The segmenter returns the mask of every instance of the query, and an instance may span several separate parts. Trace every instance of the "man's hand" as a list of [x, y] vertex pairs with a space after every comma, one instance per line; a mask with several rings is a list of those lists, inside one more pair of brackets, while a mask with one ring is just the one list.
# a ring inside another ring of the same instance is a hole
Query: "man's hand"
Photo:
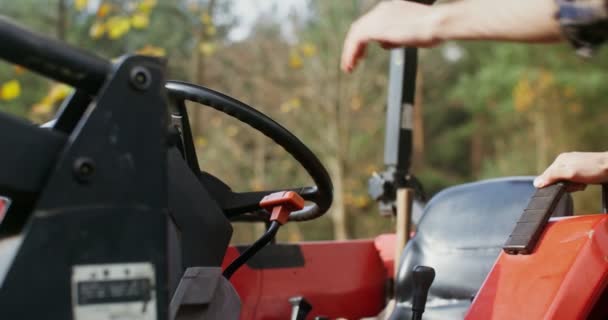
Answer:
[[359, 59], [363, 57], [367, 46], [369, 42], [378, 42], [383, 48], [392, 48], [406, 45], [420, 47], [428, 47], [439, 43], [439, 39], [434, 38], [433, 34], [434, 24], [439, 17], [434, 17], [435, 10], [429, 6], [400, 0], [382, 2], [366, 14], [353, 23], [345, 39], [341, 62], [342, 70], [349, 72], [353, 70]]
[[570, 152], [560, 154], [550, 166], [539, 176], [535, 179], [534, 183], [535, 187], [540, 188], [544, 187], [559, 181], [566, 181], [574, 183], [569, 187], [569, 191], [575, 191], [584, 190], [587, 184], [599, 184], [608, 182], [608, 152]]

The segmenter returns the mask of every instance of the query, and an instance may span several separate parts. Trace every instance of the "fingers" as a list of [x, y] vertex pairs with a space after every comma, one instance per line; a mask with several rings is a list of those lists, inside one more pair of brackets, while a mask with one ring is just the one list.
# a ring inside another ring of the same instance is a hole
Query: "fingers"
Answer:
[[351, 72], [355, 67], [358, 61], [364, 56], [368, 40], [365, 36], [365, 30], [359, 26], [360, 22], [358, 21], [353, 24], [346, 37], [343, 48], [341, 60], [341, 69], [346, 72]]
[[555, 165], [553, 164], [547, 168], [541, 175], [535, 178], [534, 182], [534, 186], [537, 188], [543, 188], [552, 184], [560, 180], [558, 175], [554, 172], [557, 171], [554, 169]]
[[[562, 180], [569, 181], [574, 177], [574, 171], [569, 164], [571, 162], [570, 158], [570, 154], [564, 153], [559, 155], [549, 167], [539, 176], [534, 180], [534, 185], [538, 188], [542, 188]], [[572, 181], [573, 182], [581, 182], [579, 181]]]
[[591, 156], [589, 155], [583, 156], [579, 153], [561, 153], [548, 168], [539, 176], [534, 181], [534, 186], [537, 188], [543, 188], [560, 181], [568, 181], [567, 191], [572, 192], [581, 191], [585, 189], [588, 183], [593, 183], [593, 179], [589, 179], [584, 170], [588, 170], [591, 165], [587, 161]]
[[381, 2], [374, 8], [354, 22], [349, 30], [345, 39], [341, 60], [341, 67], [343, 71], [350, 72], [355, 68], [359, 60], [364, 57], [367, 46], [372, 41], [381, 41], [383, 36], [382, 30], [385, 26], [387, 20], [392, 20], [386, 15], [391, 11], [386, 9], [393, 4], [386, 2]]
[[[534, 181], [534, 186], [537, 188], [543, 188], [558, 182], [566, 180], [558, 177], [555, 173], [556, 170], [549, 167], [543, 174], [537, 177]], [[587, 184], [581, 183], [569, 182], [566, 187], [566, 192], [574, 192], [586, 190]]]

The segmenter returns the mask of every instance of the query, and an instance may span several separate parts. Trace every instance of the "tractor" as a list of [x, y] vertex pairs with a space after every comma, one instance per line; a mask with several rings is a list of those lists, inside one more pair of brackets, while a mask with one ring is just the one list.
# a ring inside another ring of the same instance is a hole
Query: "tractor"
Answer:
[[[364, 319], [605, 319], [608, 314], [605, 304], [608, 269], [608, 221], [605, 215], [573, 216], [572, 201], [563, 182], [537, 191], [528, 177], [511, 177], [481, 181], [447, 188], [430, 199], [415, 216], [405, 215], [406, 226], [416, 225], [415, 233], [410, 239], [410, 232], [379, 235], [375, 239], [284, 244], [273, 242], [281, 225], [315, 219], [327, 212], [332, 202], [332, 182], [323, 164], [305, 144], [277, 122], [247, 104], [206, 87], [165, 78], [166, 62], [157, 58], [129, 55], [110, 61], [29, 31], [6, 18], [0, 18], [0, 58], [76, 88], [50, 123], [39, 126], [0, 112], [0, 318], [5, 319], [143, 320], [172, 319]], [[316, 185], [277, 190], [238, 192], [199, 165], [184, 101], [213, 108], [250, 126], [283, 147], [309, 174]], [[404, 202], [399, 196], [404, 189], [420, 190], [420, 184], [409, 172], [410, 129], [403, 120], [413, 105], [413, 84], [416, 67], [416, 49], [406, 47], [392, 52], [385, 158], [387, 170], [370, 178], [370, 194], [380, 202], [382, 212], [411, 211], [412, 198]], [[266, 222], [266, 233], [250, 246], [230, 246], [233, 221]]]

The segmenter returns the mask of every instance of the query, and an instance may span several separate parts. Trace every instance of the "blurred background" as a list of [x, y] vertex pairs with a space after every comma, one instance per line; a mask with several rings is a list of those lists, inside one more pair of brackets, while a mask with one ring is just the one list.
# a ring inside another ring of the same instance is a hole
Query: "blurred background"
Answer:
[[[393, 230], [393, 220], [379, 216], [376, 204], [367, 196], [367, 181], [372, 172], [382, 170], [384, 131], [389, 53], [375, 46], [368, 51], [367, 58], [352, 75], [340, 73], [339, 62], [343, 39], [351, 22], [378, 2], [370, 0], [123, 0], [0, 0], [0, 12], [30, 28], [109, 58], [129, 52], [165, 57], [170, 67], [169, 78], [191, 81], [228, 94], [263, 111], [292, 131], [314, 150], [329, 170], [335, 185], [334, 205], [326, 217], [310, 222], [289, 224], [278, 234], [282, 241], [364, 238]], [[420, 179], [429, 196], [448, 186], [486, 178], [513, 175], [536, 175], [545, 169], [561, 151], [608, 151], [608, 90], [608, 50], [601, 51], [591, 59], [580, 59], [568, 45], [531, 45], [458, 42], [420, 51], [420, 59], [414, 120], [414, 159], [412, 172]], [[306, 174], [285, 152], [266, 138], [240, 123], [209, 109], [189, 106], [201, 167], [224, 180], [237, 191], [256, 190], [310, 184]], [[62, 100], [72, 88], [48, 81], [18, 66], [0, 63], [0, 110], [40, 123], [51, 120]], [[598, 187], [575, 194], [575, 210], [580, 213], [600, 212], [600, 197]], [[262, 232], [263, 225], [239, 224], [234, 233], [235, 242], [249, 242]]]

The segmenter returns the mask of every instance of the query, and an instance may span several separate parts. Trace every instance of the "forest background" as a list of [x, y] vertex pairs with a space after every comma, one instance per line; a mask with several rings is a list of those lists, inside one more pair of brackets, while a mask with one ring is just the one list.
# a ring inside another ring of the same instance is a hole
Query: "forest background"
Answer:
[[[22, 0], [18, 1], [0, 0], [0, 12], [30, 28], [109, 58], [126, 53], [137, 53], [165, 57], [170, 64], [169, 78], [191, 81], [228, 94], [263, 111], [292, 131], [314, 150], [329, 170], [334, 182], [335, 196], [333, 207], [325, 217], [311, 222], [288, 224], [278, 237], [285, 241], [361, 238], [392, 231], [393, 220], [379, 216], [376, 204], [367, 196], [367, 180], [373, 172], [382, 170], [384, 131], [389, 53], [373, 46], [364, 62], [351, 76], [341, 73], [338, 66], [343, 39], [351, 22], [375, 4], [373, 0], [264, 0]], [[567, 45], [533, 45], [450, 42], [436, 48], [421, 50], [414, 118], [414, 139], [413, 172], [431, 195], [448, 186], [487, 178], [514, 175], [537, 175], [562, 151], [605, 151], [608, 147], [607, 83], [608, 50], [600, 51], [592, 59], [582, 59]], [[306, 174], [283, 150], [264, 137], [238, 122], [211, 110], [190, 106], [191, 119], [202, 168], [221, 178], [238, 191], [255, 190], [310, 184]], [[71, 88], [44, 79], [18, 66], [0, 62], [0, 110], [40, 123], [50, 120]], [[600, 212], [599, 188], [591, 187], [575, 196], [575, 209], [580, 213]], [[248, 242], [261, 232], [262, 225], [241, 224], [236, 227], [235, 242]], [[250, 10], [263, 3], [264, 9]]]

